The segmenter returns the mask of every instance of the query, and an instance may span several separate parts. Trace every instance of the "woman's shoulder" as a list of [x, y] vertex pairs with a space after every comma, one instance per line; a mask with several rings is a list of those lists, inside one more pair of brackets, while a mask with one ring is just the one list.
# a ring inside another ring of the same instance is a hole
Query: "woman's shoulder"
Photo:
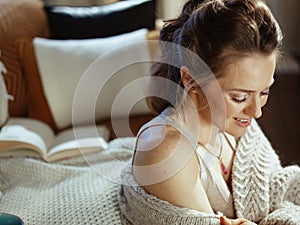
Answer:
[[149, 165], [160, 162], [173, 153], [181, 140], [182, 136], [176, 129], [170, 126], [159, 125], [155, 126], [148, 127], [138, 136], [136, 146], [136, 151], [134, 163], [136, 165]]
[[[205, 192], [200, 181], [199, 162], [192, 145], [181, 133], [171, 126], [154, 126], [146, 129], [139, 137], [136, 152], [133, 169], [133, 176], [137, 183], [142, 186], [146, 192], [177, 206], [186, 207], [203, 211], [212, 212]], [[189, 193], [188, 195], [184, 195], [181, 193]]]

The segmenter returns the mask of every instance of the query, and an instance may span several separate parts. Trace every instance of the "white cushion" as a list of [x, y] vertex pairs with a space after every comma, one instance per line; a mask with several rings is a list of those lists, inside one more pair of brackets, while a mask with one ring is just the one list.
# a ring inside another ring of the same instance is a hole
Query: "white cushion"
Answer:
[[[94, 115], [94, 119], [98, 120], [105, 119], [110, 117], [111, 107], [118, 92], [130, 82], [141, 77], [148, 76], [150, 63], [138, 63], [132, 62], [131, 65], [124, 65], [121, 69], [119, 66], [125, 60], [131, 57], [135, 60], [138, 55], [142, 60], [150, 59], [150, 55], [146, 46], [139, 48], [134, 47], [135, 43], [141, 43], [146, 41], [147, 29], [141, 29], [136, 31], [116, 36], [105, 38], [78, 40], [54, 40], [39, 38], [34, 38], [34, 45], [37, 62], [45, 95], [55, 122], [58, 128], [64, 128], [72, 124], [72, 106], [76, 89], [85, 72], [90, 65], [94, 62], [98, 64], [100, 63], [102, 67], [97, 69], [97, 74], [94, 74], [95, 78], [95, 82], [91, 82], [90, 87], [86, 87], [85, 92], [89, 93], [92, 87], [100, 92], [100, 86], [107, 80], [107, 75], [103, 74], [106, 69], [105, 67], [114, 68], [119, 67], [115, 74], [111, 74], [107, 84], [101, 90], [99, 97], [95, 103]], [[144, 100], [137, 108], [133, 110], [133, 114], [148, 113], [150, 112]], [[90, 117], [85, 119], [83, 115], [82, 121], [76, 121], [85, 123], [92, 122]], [[119, 116], [124, 117], [127, 112], [119, 110]], [[133, 90], [137, 93], [141, 93], [141, 90]], [[91, 109], [82, 109], [83, 113]], [[82, 101], [91, 101], [91, 99], [85, 99]], [[125, 106], [131, 103], [123, 102]]]

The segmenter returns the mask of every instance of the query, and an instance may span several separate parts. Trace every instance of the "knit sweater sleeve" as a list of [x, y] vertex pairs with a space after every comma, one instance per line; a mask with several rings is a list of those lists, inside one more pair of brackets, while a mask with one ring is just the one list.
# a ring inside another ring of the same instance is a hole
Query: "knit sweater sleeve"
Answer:
[[130, 167], [124, 169], [121, 176], [123, 183], [121, 190], [119, 194], [119, 204], [121, 215], [123, 225], [141, 225], [139, 224], [148, 225], [164, 225], [173, 224], [188, 225], [192, 224], [199, 225], [203, 224], [210, 225], [220, 225], [220, 220], [218, 216], [212, 214], [204, 213], [194, 210], [173, 205], [150, 194], [146, 193], [144, 189], [136, 183], [132, 175]]
[[296, 205], [290, 202], [285, 202], [280, 206], [282, 207], [274, 211], [264, 218], [259, 224], [260, 225], [299, 225], [300, 223], [300, 206], [298, 205]]
[[293, 225], [300, 224], [300, 170], [299, 166], [289, 166], [275, 173], [272, 177], [270, 181], [270, 211], [268, 215], [258, 224], [260, 225]]
[[293, 203], [297, 205], [300, 205], [300, 170], [299, 166], [294, 165], [296, 166], [288, 166], [274, 174], [270, 181], [270, 210], [271, 212], [280, 208], [285, 201], [288, 201]]

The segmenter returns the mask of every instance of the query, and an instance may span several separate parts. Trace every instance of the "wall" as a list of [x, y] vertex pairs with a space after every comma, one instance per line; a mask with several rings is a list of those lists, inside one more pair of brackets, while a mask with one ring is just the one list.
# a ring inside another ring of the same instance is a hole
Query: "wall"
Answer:
[[[285, 49], [292, 53], [300, 58], [300, 0], [266, 0], [275, 16], [278, 20], [281, 26], [285, 36], [284, 45]], [[163, 18], [170, 18], [174, 17], [179, 14], [180, 10], [184, 3], [188, 0], [157, 0], [157, 13], [158, 17]]]
[[300, 15], [299, 10], [300, 12], [300, 1], [298, 0], [268, 0], [268, 3], [275, 16], [279, 22], [282, 28], [284, 35], [284, 45], [285, 49], [297, 56], [300, 57]]
[[160, 18], [167, 19], [176, 17], [180, 12], [184, 4], [187, 0], [156, 0], [157, 8], [157, 14], [158, 18]]

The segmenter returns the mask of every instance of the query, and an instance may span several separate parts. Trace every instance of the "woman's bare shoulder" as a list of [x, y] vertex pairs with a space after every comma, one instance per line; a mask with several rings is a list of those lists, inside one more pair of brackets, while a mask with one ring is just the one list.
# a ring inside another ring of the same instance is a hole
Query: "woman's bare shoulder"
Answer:
[[167, 127], [153, 127], [139, 137], [137, 146], [137, 150], [134, 162], [133, 174], [137, 182], [149, 193], [173, 204], [178, 206], [190, 208], [206, 212], [213, 213], [208, 201], [207, 197], [199, 178], [199, 162], [192, 146], [186, 138], [173, 128]]
[[180, 133], [171, 126], [154, 126], [148, 128], [140, 134], [137, 141], [135, 158], [134, 161], [134, 165], [144, 166], [154, 164], [159, 162], [165, 159], [176, 151], [180, 142], [186, 142]]

